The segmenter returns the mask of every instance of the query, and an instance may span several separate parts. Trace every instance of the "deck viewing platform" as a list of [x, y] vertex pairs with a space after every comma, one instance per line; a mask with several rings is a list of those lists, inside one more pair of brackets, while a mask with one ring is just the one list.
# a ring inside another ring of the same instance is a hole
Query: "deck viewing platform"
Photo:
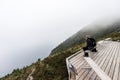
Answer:
[[67, 67], [69, 76], [69, 80], [120, 80], [120, 42], [108, 40], [102, 40], [104, 41], [99, 41], [97, 44], [97, 48], [98, 52], [94, 53], [96, 52], [89, 52], [90, 57], [83, 57], [84, 53], [82, 50], [72, 55], [67, 58], [66, 59]]

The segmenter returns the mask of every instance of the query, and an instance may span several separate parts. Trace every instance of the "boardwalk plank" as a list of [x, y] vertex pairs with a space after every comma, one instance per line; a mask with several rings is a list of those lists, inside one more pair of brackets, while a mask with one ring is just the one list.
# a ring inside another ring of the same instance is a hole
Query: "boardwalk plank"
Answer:
[[[94, 54], [94, 59], [93, 57], [94, 61], [96, 59], [100, 59], [98, 58], [100, 54], [101, 56], [102, 54], [103, 53], [99, 54]], [[81, 79], [82, 79], [80, 75], [80, 79], [79, 77], [78, 80]], [[85, 69], [85, 71], [86, 71], [86, 70]]]
[[102, 80], [111, 80], [111, 79], [99, 66], [89, 57], [85, 57], [85, 59], [92, 68], [98, 75]]
[[[110, 49], [113, 45], [110, 46], [106, 48], [108, 49], [104, 52], [103, 53], [104, 55], [100, 57], [99, 64], [97, 64], [101, 67], [103, 64], [105, 60], [109, 54], [109, 53], [111, 50], [112, 49], [109, 50], [109, 47]], [[90, 80], [94, 80], [96, 77], [97, 75], [94, 71], [94, 73], [90, 78]]]
[[114, 61], [113, 59], [112, 65], [110, 69], [109, 75], [113, 80], [114, 71], [116, 63], [117, 54], [115, 54]]
[[[120, 80], [120, 43], [118, 42], [110, 41], [106, 41], [103, 43], [99, 43], [99, 46], [98, 44], [97, 49], [100, 51], [97, 53], [91, 53], [92, 55], [90, 56], [93, 60], [106, 74], [107, 75], [113, 80]], [[76, 76], [76, 80], [101, 80], [98, 76], [93, 69], [84, 69], [81, 67], [88, 67], [86, 66], [90, 67], [86, 61], [84, 60], [83, 56], [83, 52], [80, 53], [80, 51], [78, 54], [71, 57], [70, 58], [69, 60], [77, 70], [78, 74], [78, 76]]]
[[118, 53], [116, 61], [116, 65], [114, 73], [113, 80], [118, 80], [119, 76], [119, 60], [120, 62], [119, 55], [120, 57], [119, 51], [117, 51], [120, 50], [120, 48], [117, 48], [119, 49], [117, 50], [116, 51], [117, 55]]
[[[114, 56], [113, 52], [114, 54], [117, 49], [117, 46], [113, 45], [114, 46], [110, 49], [112, 50], [109, 54], [108, 56], [110, 57], [106, 58], [106, 59], [102, 67], [101, 67], [106, 73], [107, 75], [110, 69], [108, 71], [107, 68], [109, 64], [110, 63], [113, 61], [110, 62], [110, 58], [111, 59], [114, 60], [114, 58], [113, 54]], [[101, 79], [98, 79], [98, 75], [96, 79], [97, 80], [99, 80]], [[112, 55], [112, 56], [111, 57], [111, 55]], [[112, 59], [112, 58], [113, 58], [113, 59]]]
[[[99, 52], [101, 53], [97, 55], [96, 59], [92, 59], [96, 62], [98, 62], [101, 57], [102, 56], [104, 51], [101, 51], [103, 52]], [[88, 80], [91, 76], [94, 71], [95, 70], [91, 70], [88, 75], [91, 75], [86, 77], [85, 78], [84, 80]]]

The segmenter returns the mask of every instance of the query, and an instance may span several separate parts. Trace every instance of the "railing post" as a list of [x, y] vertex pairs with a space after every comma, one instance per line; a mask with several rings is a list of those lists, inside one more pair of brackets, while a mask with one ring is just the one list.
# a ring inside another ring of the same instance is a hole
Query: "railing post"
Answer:
[[69, 80], [70, 80], [70, 72], [68, 64], [68, 58], [66, 58], [67, 69], [68, 71]]

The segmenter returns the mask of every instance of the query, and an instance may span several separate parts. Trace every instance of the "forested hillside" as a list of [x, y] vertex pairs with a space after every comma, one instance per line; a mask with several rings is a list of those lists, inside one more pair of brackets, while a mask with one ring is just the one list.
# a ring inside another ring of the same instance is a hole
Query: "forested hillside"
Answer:
[[118, 21], [114, 21], [108, 24], [107, 22], [107, 24], [105, 23], [101, 24], [103, 23], [92, 23], [92, 24], [85, 27], [75, 34], [66, 40], [51, 51], [51, 55], [56, 53], [67, 49], [73, 46], [78, 45], [84, 42], [84, 39], [83, 39], [85, 35], [90, 35], [96, 39], [98, 39], [98, 38], [103, 36], [104, 35], [109, 34], [115, 31], [119, 31], [120, 29], [120, 20], [116, 20]]
[[[83, 34], [90, 34], [92, 35], [98, 40], [104, 39], [110, 37], [114, 40], [116, 41], [120, 40], [120, 26], [119, 22], [115, 23], [106, 28], [103, 27], [98, 29], [94, 26], [94, 28], [92, 27], [88, 29], [88, 27], [85, 28], [78, 32], [74, 35], [61, 44], [51, 52], [55, 53], [57, 54], [53, 54], [49, 56], [42, 60], [38, 59], [39, 60], [29, 66], [26, 66], [21, 69], [14, 69], [12, 73], [5, 76], [6, 77], [0, 78], [0, 80], [26, 80], [30, 74], [31, 74], [31, 75], [34, 79], [35, 80], [68, 80], [68, 75], [66, 65], [66, 61], [65, 63], [66, 57], [67, 57], [73, 54], [78, 51], [84, 46], [82, 38], [83, 36]], [[35, 70], [32, 74], [30, 73], [34, 70]], [[91, 29], [92, 28], [94, 29]]]

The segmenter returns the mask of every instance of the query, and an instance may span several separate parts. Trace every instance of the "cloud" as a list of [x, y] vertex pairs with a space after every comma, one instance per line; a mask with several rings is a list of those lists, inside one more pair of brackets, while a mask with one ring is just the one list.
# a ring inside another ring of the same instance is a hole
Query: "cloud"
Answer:
[[[120, 5], [119, 7], [120, 1], [118, 0], [0, 0], [0, 50], [0, 64], [1, 64], [0, 68], [0, 72], [4, 72], [5, 73], [0, 73], [0, 77], [7, 73], [12, 71], [15, 68], [29, 64], [36, 60], [39, 56], [41, 58], [47, 56], [52, 48], [53, 48], [66, 39], [70, 36], [77, 32], [79, 30], [86, 25], [100, 18], [102, 18], [108, 16], [119, 16], [120, 12]], [[19, 64], [18, 66], [14, 66], [15, 64]], [[24, 61], [21, 61], [22, 56]], [[10, 66], [9, 70], [8, 66]]]

